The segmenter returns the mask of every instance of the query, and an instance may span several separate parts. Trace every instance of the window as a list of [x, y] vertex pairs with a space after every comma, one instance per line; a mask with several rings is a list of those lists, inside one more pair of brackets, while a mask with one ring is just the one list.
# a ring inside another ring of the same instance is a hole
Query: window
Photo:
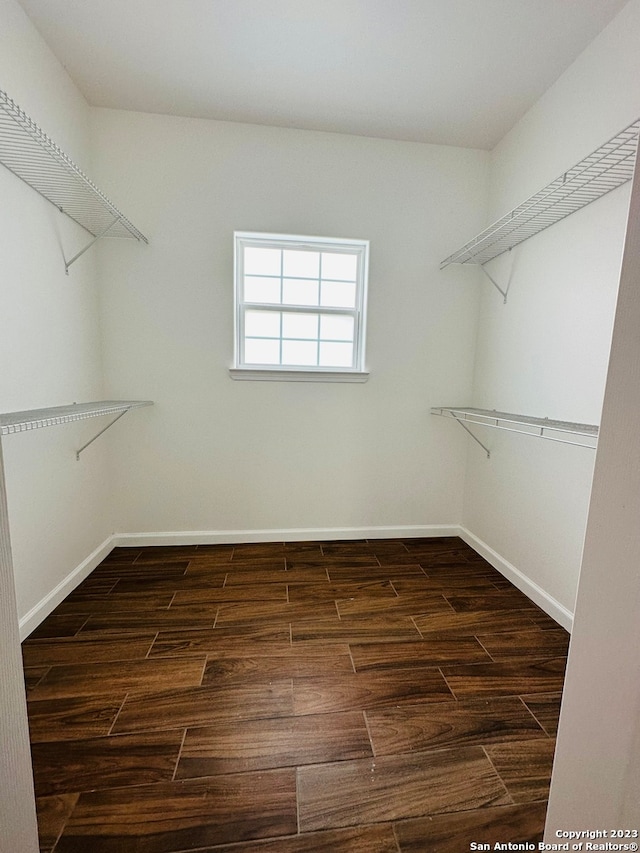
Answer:
[[344, 381], [365, 381], [368, 375], [364, 368], [365, 310], [368, 252], [368, 241], [235, 232], [235, 293], [236, 313], [234, 378], [305, 379]]

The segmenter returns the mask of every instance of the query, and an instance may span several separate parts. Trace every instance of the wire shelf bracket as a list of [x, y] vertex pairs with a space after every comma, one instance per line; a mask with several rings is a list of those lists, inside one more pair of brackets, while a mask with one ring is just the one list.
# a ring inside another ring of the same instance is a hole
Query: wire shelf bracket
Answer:
[[460, 417], [453, 413], [452, 416], [459, 424], [478, 445], [485, 451], [487, 459], [490, 459], [491, 453], [489, 449], [473, 432], [464, 421], [464, 419]]
[[472, 264], [479, 265], [506, 302], [506, 291], [499, 286], [484, 267], [486, 263], [622, 185], [633, 177], [640, 130], [640, 118], [531, 197], [508, 213], [444, 260], [440, 265], [441, 270], [452, 264]]
[[469, 429], [469, 424], [473, 424], [553, 441], [592, 449], [596, 448], [599, 429], [597, 425], [578, 423], [516, 414], [470, 407], [432, 407], [431, 414], [453, 419], [463, 427], [467, 432], [485, 451], [490, 459], [490, 449]]
[[88, 244], [78, 252], [68, 261], [65, 260], [65, 274], [69, 276], [69, 267], [77, 260], [100, 239], [106, 235], [116, 224], [120, 220], [116, 218], [108, 225], [98, 235], [94, 236], [92, 240], [90, 240]]
[[0, 89], [0, 162], [10, 171], [87, 231], [93, 239], [69, 260], [65, 262], [65, 271], [98, 240], [107, 235], [114, 238], [132, 238], [147, 245], [148, 240], [115, 206], [79, 168], [4, 91]]
[[108, 429], [130, 410], [153, 405], [153, 401], [99, 401], [94, 402], [14, 412], [0, 414], [0, 436], [24, 432], [56, 425], [68, 423], [106, 415], [117, 415], [113, 419], [80, 448], [76, 452], [76, 460], [80, 459], [80, 454]]
[[508, 287], [504, 289], [499, 285], [483, 264], [478, 264], [479, 268], [488, 279], [491, 283], [502, 296], [503, 298], [503, 304], [507, 304]]

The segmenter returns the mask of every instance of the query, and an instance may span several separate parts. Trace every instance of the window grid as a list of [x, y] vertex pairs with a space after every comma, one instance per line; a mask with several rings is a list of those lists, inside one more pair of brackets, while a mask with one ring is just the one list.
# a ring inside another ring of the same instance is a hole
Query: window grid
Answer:
[[[309, 342], [314, 341], [316, 345], [316, 352], [315, 367], [321, 367], [321, 343], [349, 344], [352, 349], [352, 357], [350, 363], [340, 366], [346, 369], [353, 369], [357, 343], [357, 328], [355, 311], [343, 311], [327, 312], [323, 309], [322, 313], [328, 316], [345, 316], [353, 319], [353, 332], [351, 336], [340, 338], [323, 335], [321, 318], [322, 314], [310, 311], [305, 305], [301, 311], [298, 305], [295, 311], [290, 311], [288, 305], [276, 306], [268, 304], [250, 303], [243, 307], [243, 316], [248, 311], [262, 311], [279, 313], [278, 324], [278, 334], [247, 334], [244, 322], [243, 341], [260, 340], [279, 340], [279, 364], [291, 368], [299, 365], [283, 363], [283, 345], [284, 341]], [[306, 316], [316, 316], [316, 332], [314, 336], [304, 337], [288, 334], [283, 330], [284, 317], [286, 313]]]
[[[366, 282], [366, 253], [367, 245], [365, 241], [319, 241], [314, 238], [292, 238], [264, 235], [236, 235], [236, 298], [238, 317], [236, 348], [236, 365], [260, 369], [361, 371], [363, 358], [362, 331]], [[347, 255], [355, 258], [354, 278], [323, 278], [324, 254], [335, 255]], [[255, 299], [256, 291], [254, 287], [250, 300], [245, 298], [246, 279], [279, 280], [279, 301], [262, 302]], [[246, 311], [271, 313], [279, 312], [277, 333], [246, 333]], [[289, 265], [289, 274], [285, 276], [285, 252], [310, 252], [318, 255], [318, 275], [302, 275], [295, 263]], [[317, 282], [316, 299], [303, 304], [285, 301], [286, 282]], [[245, 252], [246, 248], [266, 248], [278, 252], [277, 264], [272, 257], [269, 272], [261, 272], [255, 268], [255, 255], [249, 272], [245, 274]], [[315, 316], [315, 334], [304, 336], [295, 333], [285, 334], [284, 324], [285, 316]], [[259, 361], [246, 358], [247, 344], [257, 341], [278, 341], [278, 360], [275, 364], [272, 357], [262, 353]], [[327, 332], [323, 334], [322, 315], [329, 317], [346, 317], [351, 321], [351, 330], [348, 336], [338, 337]], [[353, 294], [341, 295], [342, 301], [349, 301], [354, 305], [323, 305], [325, 283], [353, 288]], [[285, 354], [286, 344], [315, 344], [313, 360], [300, 346], [295, 360]]]

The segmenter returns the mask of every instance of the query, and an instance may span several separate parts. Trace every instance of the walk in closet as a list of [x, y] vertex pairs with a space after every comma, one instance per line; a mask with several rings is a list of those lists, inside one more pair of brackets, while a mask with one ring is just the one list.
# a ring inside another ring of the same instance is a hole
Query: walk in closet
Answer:
[[[192, 2], [0, 0], [0, 207], [3, 309], [0, 313], [0, 748], [0, 848], [17, 853], [111, 853], [255, 850], [412, 853], [510, 831], [507, 841], [552, 840], [559, 827], [633, 827], [640, 821], [638, 635], [637, 443], [640, 204], [636, 159], [640, 125], [640, 0], [578, 0], [570, 4], [476, 0], [387, 3]], [[360, 382], [343, 381], [354, 344], [361, 345]], [[355, 272], [341, 254], [356, 243], [369, 249]], [[241, 253], [233, 234], [252, 235]]]

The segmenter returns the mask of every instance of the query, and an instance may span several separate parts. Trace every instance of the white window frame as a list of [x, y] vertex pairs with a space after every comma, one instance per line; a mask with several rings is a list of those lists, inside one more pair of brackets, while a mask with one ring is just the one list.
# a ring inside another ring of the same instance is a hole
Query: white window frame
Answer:
[[[228, 370], [233, 379], [244, 379], [301, 381], [365, 382], [369, 375], [365, 367], [366, 310], [367, 296], [369, 240], [330, 238], [250, 232], [234, 232], [234, 294], [235, 312], [234, 335], [234, 365]], [[358, 256], [355, 308], [342, 308], [284, 303], [268, 303], [246, 302], [244, 298], [244, 248], [253, 246], [262, 248], [303, 249], [336, 253], [345, 252]], [[353, 364], [349, 367], [326, 367], [252, 364], [244, 362], [244, 314], [247, 309], [254, 309], [287, 313], [315, 313], [354, 317]]]

